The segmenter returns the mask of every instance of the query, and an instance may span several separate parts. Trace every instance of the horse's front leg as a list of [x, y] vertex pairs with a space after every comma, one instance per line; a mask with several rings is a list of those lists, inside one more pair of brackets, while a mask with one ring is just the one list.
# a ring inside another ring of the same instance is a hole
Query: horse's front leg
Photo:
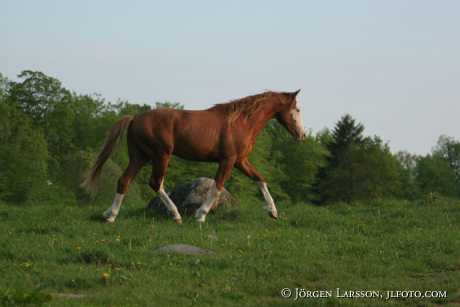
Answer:
[[276, 207], [273, 199], [269, 192], [267, 184], [264, 178], [260, 175], [252, 164], [246, 159], [236, 162], [236, 167], [242, 171], [246, 175], [250, 178], [257, 182], [259, 188], [265, 200], [266, 204], [265, 208], [268, 212], [269, 216], [274, 219], [278, 218], [277, 208]]
[[266, 207], [265, 208], [268, 212], [268, 213], [273, 219], [277, 219], [278, 217], [277, 209], [275, 205], [274, 201], [268, 189], [267, 183], [263, 181], [258, 181], [257, 183], [261, 192], [262, 193], [266, 203]]
[[212, 208], [219, 200], [219, 198], [224, 188], [224, 184], [226, 180], [230, 177], [236, 158], [229, 158], [224, 160], [220, 161], [218, 170], [215, 179], [215, 183], [208, 192], [206, 200], [199, 209], [196, 210], [195, 216], [198, 222], [201, 223], [205, 222], [206, 217], [209, 212]]

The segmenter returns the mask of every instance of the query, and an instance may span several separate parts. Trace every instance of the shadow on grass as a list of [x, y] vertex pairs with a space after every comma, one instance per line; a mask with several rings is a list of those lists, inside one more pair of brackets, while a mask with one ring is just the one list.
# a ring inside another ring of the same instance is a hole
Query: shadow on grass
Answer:
[[[126, 207], [121, 209], [120, 216], [124, 219], [143, 221], [152, 221], [159, 222], [172, 221], [172, 215], [163, 207], [155, 208], [153, 209], [145, 207], [130, 208]], [[209, 213], [209, 216], [221, 221], [236, 222], [240, 220], [241, 216], [239, 208], [233, 207], [223, 206], [214, 211], [214, 210]], [[107, 223], [105, 219], [102, 215], [102, 210], [93, 212], [89, 217], [89, 220], [98, 223]], [[195, 220], [194, 214], [187, 213], [181, 212], [184, 221]]]
[[92, 221], [100, 223], [106, 223], [106, 220], [105, 220], [100, 212], [95, 212], [91, 214], [89, 218], [91, 222]]

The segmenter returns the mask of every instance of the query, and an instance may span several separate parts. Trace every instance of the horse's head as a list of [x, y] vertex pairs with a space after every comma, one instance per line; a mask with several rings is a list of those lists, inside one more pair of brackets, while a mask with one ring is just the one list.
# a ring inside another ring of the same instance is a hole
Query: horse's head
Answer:
[[276, 118], [289, 132], [292, 135], [299, 141], [305, 139], [305, 132], [298, 103], [297, 102], [296, 97], [300, 90], [290, 93], [281, 93], [281, 104], [280, 111], [275, 114]]

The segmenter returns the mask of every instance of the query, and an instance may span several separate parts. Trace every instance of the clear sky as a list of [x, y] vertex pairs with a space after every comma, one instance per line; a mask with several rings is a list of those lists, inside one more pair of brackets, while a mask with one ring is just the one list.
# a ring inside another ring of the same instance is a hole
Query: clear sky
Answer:
[[221, 102], [270, 89], [284, 91], [302, 89], [299, 99], [306, 127], [315, 131], [332, 126], [344, 113], [349, 113], [365, 125], [367, 134], [378, 135], [390, 143], [392, 150], [405, 150], [421, 154], [429, 152], [442, 133], [460, 139], [460, 1], [450, 0], [322, 1], [113, 1], [3, 0], [0, 4], [0, 72], [12, 79], [23, 69], [40, 70], [61, 80], [66, 87], [79, 93], [98, 93], [110, 100], [122, 99], [142, 103], [168, 100], [181, 102], [191, 109], [199, 109]]

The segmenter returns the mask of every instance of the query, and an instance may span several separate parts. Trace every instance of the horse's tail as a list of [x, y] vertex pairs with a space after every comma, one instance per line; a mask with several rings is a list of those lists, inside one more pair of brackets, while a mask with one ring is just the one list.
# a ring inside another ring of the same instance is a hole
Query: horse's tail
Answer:
[[90, 191], [94, 191], [96, 181], [100, 174], [103, 166], [110, 156], [121, 137], [125, 134], [125, 132], [129, 126], [133, 118], [132, 116], [124, 116], [113, 126], [109, 133], [101, 150], [98, 155], [95, 163], [94, 164], [85, 176], [81, 186]]

